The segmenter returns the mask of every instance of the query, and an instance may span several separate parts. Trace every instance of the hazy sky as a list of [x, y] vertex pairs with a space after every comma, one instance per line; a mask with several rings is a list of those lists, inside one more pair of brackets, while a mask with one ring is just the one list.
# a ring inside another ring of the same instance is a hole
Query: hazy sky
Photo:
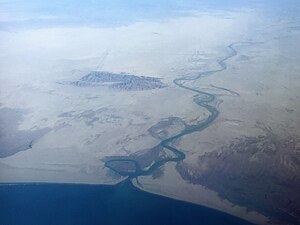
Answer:
[[183, 16], [192, 12], [210, 10], [238, 10], [242, 8], [247, 8], [265, 13], [271, 13], [280, 16], [288, 15], [290, 16], [299, 14], [300, 4], [298, 0], [203, 0], [145, 0], [141, 1], [133, 0], [102, 0], [98, 1], [92, 0], [66, 0], [62, 1], [58, 0], [40, 0], [14, 1], [0, 0], [0, 29], [11, 29], [32, 27], [36, 28], [54, 26], [74, 26], [79, 25], [100, 26], [125, 25], [133, 22], [142, 21], [150, 19], [162, 19], [180, 15]]

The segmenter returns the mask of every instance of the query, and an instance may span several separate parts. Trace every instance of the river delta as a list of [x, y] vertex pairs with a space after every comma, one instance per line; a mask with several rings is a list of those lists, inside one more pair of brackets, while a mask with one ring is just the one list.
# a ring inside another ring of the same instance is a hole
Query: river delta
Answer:
[[[27, 184], [28, 191], [37, 189], [36, 183], [46, 191], [55, 188], [67, 193], [73, 184], [87, 194], [103, 190], [109, 185], [110, 194], [115, 195], [120, 190], [125, 190], [119, 199], [126, 199], [126, 192], [140, 204], [141, 198], [153, 205], [153, 198], [183, 207], [181, 201], [189, 202], [191, 208], [201, 206], [205, 210], [213, 209], [212, 214], [222, 212], [235, 218], [226, 224], [243, 218], [243, 223], [266, 224], [300, 224], [300, 197], [298, 189], [300, 182], [300, 114], [299, 95], [300, 83], [299, 70], [300, 35], [299, 4], [295, 1], [275, 1], [270, 8], [267, 0], [258, 0], [251, 3], [214, 4], [190, 1], [184, 3], [169, 1], [159, 9], [148, 3], [149, 8], [140, 3], [135, 5], [122, 3], [103, 7], [97, 3], [91, 8], [87, 4], [78, 8], [100, 12], [82, 15], [80, 10], [78, 20], [73, 24], [69, 14], [41, 15], [37, 18], [35, 13], [23, 12], [32, 8], [19, 7], [18, 3], [6, 3], [2, 6], [9, 12], [13, 7], [20, 19], [15, 19], [8, 17], [2, 20], [0, 48], [1, 65], [0, 76], [0, 190], [0, 198], [7, 198], [9, 192], [22, 195], [17, 188]], [[115, 23], [107, 23], [102, 17], [108, 9], [116, 12], [111, 18]], [[64, 10], [72, 5], [60, 5]], [[17, 185], [15, 189], [11, 189], [9, 184]]]

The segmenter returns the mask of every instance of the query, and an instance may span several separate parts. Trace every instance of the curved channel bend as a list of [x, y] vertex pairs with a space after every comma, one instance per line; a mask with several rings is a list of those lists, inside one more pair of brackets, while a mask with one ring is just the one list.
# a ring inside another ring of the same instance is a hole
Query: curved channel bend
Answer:
[[[200, 73], [194, 77], [185, 77], [174, 79], [173, 83], [179, 87], [195, 93], [197, 94], [193, 97], [193, 101], [198, 105], [208, 110], [210, 114], [207, 118], [192, 128], [183, 131], [173, 136], [163, 140], [159, 144], [160, 146], [169, 150], [175, 154], [175, 157], [166, 158], [155, 161], [151, 166], [146, 169], [142, 169], [138, 161], [131, 159], [123, 159], [125, 158], [107, 160], [105, 163], [105, 167], [109, 168], [117, 173], [122, 176], [126, 176], [131, 179], [136, 178], [140, 176], [144, 176], [151, 175], [155, 170], [163, 165], [168, 162], [177, 162], [185, 160], [185, 155], [182, 151], [171, 146], [171, 142], [179, 138], [192, 133], [201, 131], [208, 127], [218, 116], [219, 112], [215, 106], [209, 104], [217, 98], [214, 94], [202, 91], [189, 87], [184, 84], [185, 81], [194, 81], [204, 77], [210, 75], [226, 70], [227, 66], [226, 61], [231, 58], [237, 55], [237, 52], [233, 46], [239, 44], [255, 44], [251, 42], [236, 42], [238, 43], [233, 43], [227, 46], [227, 48], [229, 51], [228, 55], [221, 59], [217, 61], [217, 62], [220, 67], [219, 69], [212, 70], [208, 70]], [[131, 164], [134, 169], [129, 171], [121, 171], [116, 169], [113, 165], [118, 162]]]

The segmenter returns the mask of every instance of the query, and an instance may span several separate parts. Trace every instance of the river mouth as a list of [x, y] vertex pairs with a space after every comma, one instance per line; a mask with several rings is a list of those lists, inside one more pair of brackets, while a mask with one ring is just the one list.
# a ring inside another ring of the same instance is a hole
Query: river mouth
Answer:
[[191, 225], [201, 224], [210, 225], [218, 224], [223, 225], [250, 225], [251, 223], [242, 220], [233, 216], [211, 209], [205, 207], [160, 196], [145, 192], [135, 188], [128, 179], [116, 185], [94, 185], [72, 184], [49, 184], [45, 183], [39, 184], [6, 184], [0, 185], [0, 197], [1, 201], [7, 204], [1, 204], [0, 211], [1, 223], [6, 225], [15, 224], [73, 224], [71, 225], [81, 224], [132, 225], [142, 225], [165, 224], [180, 225], [184, 224]]

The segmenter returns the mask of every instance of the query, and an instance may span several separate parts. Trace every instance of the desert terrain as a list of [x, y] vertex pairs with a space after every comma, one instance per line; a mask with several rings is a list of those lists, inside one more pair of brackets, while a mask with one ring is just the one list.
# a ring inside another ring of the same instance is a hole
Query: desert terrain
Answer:
[[[131, 171], [133, 183], [143, 190], [214, 208], [258, 224], [295, 224], [300, 222], [300, 195], [298, 190], [300, 183], [300, 107], [299, 98], [300, 82], [299, 71], [300, 33], [299, 24], [295, 18], [271, 16], [249, 8], [240, 8], [236, 10], [220, 10], [190, 11], [187, 15], [159, 20], [141, 21], [113, 27], [76, 26], [66, 27], [44, 27], [33, 29], [0, 30], [0, 66], [0, 183], [34, 182], [106, 184], [115, 184], [128, 177], [115, 171]], [[150, 173], [134, 176], [137, 169], [133, 162], [137, 162], [142, 172], [161, 160], [175, 158], [177, 154], [162, 146], [163, 141], [185, 132], [167, 143], [184, 154], [184, 160], [168, 160]], [[202, 107], [205, 96], [177, 85], [175, 81], [183, 78], [181, 84], [194, 90], [211, 94], [215, 98]], [[195, 129], [211, 115], [211, 107], [219, 114], [202, 130]], [[127, 163], [106, 166], [106, 161], [124, 159]], [[215, 71], [197, 77], [205, 71]]]

